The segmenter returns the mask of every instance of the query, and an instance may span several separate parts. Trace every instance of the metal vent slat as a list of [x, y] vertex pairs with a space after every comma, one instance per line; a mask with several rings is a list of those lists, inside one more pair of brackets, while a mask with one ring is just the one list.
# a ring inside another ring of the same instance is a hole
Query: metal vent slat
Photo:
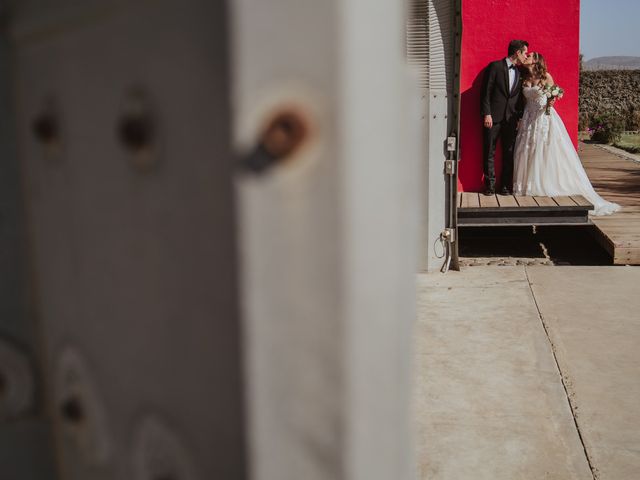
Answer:
[[451, 56], [453, 51], [454, 18], [455, 12], [452, 0], [426, 0], [428, 8], [429, 57], [429, 85], [431, 89], [445, 90], [452, 93], [453, 81], [453, 64]]
[[430, 67], [429, 62], [429, 13], [428, 0], [411, 0], [409, 15], [407, 22], [407, 58], [410, 65], [417, 67], [419, 74], [419, 86], [422, 88], [429, 88], [429, 71]]

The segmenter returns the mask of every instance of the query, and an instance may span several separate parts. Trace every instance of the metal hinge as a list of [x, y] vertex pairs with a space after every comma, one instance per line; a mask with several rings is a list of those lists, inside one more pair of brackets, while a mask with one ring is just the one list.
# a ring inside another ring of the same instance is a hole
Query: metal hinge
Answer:
[[449, 159], [445, 161], [445, 166], [444, 171], [446, 175], [456, 175], [456, 160], [454, 160], [455, 154], [457, 147], [457, 137], [453, 135], [448, 137], [447, 138], [447, 150], [449, 153]]
[[449, 243], [455, 243], [456, 241], [456, 229], [452, 228], [445, 228], [441, 233], [441, 238], [445, 241]]
[[456, 172], [456, 167], [457, 161], [455, 160], [445, 160], [445, 166], [444, 171], [446, 175], [454, 175]]
[[447, 137], [447, 151], [451, 152], [455, 152], [457, 147], [457, 137], [455, 136], [451, 136]]
[[445, 248], [445, 255], [446, 257], [443, 265], [440, 271], [445, 274], [449, 270], [451, 263], [453, 259], [453, 244], [456, 240], [456, 230], [452, 228], [445, 228], [440, 235], [440, 240]]

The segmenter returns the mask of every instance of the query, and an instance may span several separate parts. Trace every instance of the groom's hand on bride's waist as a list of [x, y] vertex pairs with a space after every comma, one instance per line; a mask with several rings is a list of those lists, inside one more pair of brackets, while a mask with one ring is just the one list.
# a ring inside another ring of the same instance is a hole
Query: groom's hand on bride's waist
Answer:
[[492, 116], [490, 115], [485, 115], [484, 117], [483, 124], [485, 128], [492, 128], [493, 124]]

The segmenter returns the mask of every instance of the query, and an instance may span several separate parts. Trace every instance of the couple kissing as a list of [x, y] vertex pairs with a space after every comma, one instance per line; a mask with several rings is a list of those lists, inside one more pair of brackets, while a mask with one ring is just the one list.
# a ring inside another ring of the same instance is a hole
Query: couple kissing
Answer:
[[595, 192], [585, 171], [564, 124], [553, 106], [556, 100], [563, 97], [563, 89], [557, 85], [548, 70], [545, 59], [540, 53], [529, 51], [529, 43], [523, 40], [512, 40], [509, 44], [506, 58], [490, 63], [485, 69], [482, 87], [480, 111], [482, 116], [483, 138], [484, 195], [496, 194], [495, 161], [496, 143], [500, 140], [503, 152], [503, 163], [500, 194], [506, 195], [555, 196], [582, 195], [594, 205], [593, 215], [607, 215], [619, 210], [619, 205], [606, 201]]

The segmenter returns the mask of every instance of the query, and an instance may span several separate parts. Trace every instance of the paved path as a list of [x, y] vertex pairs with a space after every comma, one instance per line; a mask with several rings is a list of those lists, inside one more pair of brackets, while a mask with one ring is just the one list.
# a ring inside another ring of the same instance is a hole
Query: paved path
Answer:
[[618, 480], [640, 478], [640, 346], [640, 294], [640, 267], [518, 267], [474, 267], [445, 275], [433, 274], [418, 276], [419, 317], [416, 334], [417, 408], [419, 469], [421, 479], [447, 480], [580, 479]]

